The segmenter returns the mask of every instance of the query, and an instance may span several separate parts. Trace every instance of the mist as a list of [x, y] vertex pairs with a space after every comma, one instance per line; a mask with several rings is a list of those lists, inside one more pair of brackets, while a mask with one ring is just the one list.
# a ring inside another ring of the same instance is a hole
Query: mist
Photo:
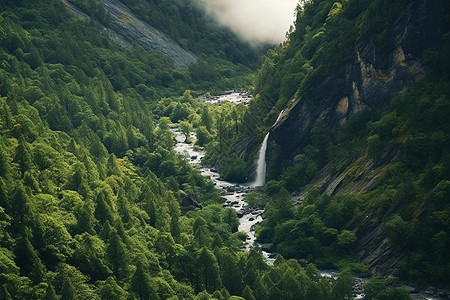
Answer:
[[286, 33], [294, 21], [294, 13], [298, 0], [198, 0], [207, 13], [214, 17], [220, 24], [228, 27], [242, 38], [252, 43], [271, 43], [276, 44], [284, 41]]

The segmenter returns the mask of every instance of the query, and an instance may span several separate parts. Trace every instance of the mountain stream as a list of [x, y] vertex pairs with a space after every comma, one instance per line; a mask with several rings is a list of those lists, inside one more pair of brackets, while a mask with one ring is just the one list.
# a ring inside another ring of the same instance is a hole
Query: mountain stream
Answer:
[[[258, 169], [260, 170], [256, 181], [244, 184], [238, 184], [225, 181], [221, 179], [218, 171], [212, 168], [205, 167], [201, 165], [201, 159], [205, 154], [205, 150], [198, 150], [194, 149], [193, 144], [189, 144], [185, 143], [185, 137], [176, 127], [172, 131], [174, 132], [176, 141], [175, 150], [186, 157], [192, 165], [199, 169], [202, 175], [211, 179], [218, 190], [220, 190], [222, 195], [226, 200], [223, 204], [224, 207], [232, 207], [236, 212], [240, 222], [238, 230], [247, 234], [247, 238], [245, 246], [248, 251], [255, 243], [255, 227], [263, 221], [263, 209], [256, 209], [250, 208], [244, 200], [245, 194], [255, 188], [264, 185], [264, 174], [260, 174], [261, 172], [265, 173], [265, 147], [267, 143], [268, 134], [266, 135], [265, 144], [262, 145], [257, 163], [261, 164]], [[228, 101], [234, 103], [242, 103], [248, 100], [248, 95], [244, 93], [233, 92], [213, 98], [216, 104], [222, 101]], [[263, 250], [262, 252], [268, 264], [273, 264], [274, 259], [273, 254]], [[195, 134], [191, 132], [191, 138], [195, 139]]]
[[[256, 179], [252, 182], [241, 184], [232, 183], [222, 180], [217, 170], [210, 168], [201, 165], [201, 159], [205, 154], [205, 150], [197, 150], [193, 148], [193, 143], [189, 144], [185, 143], [185, 137], [176, 127], [173, 130], [176, 140], [175, 151], [186, 157], [192, 165], [199, 169], [202, 175], [211, 179], [224, 198], [226, 199], [222, 206], [233, 208], [236, 212], [240, 222], [238, 230], [247, 234], [247, 239], [245, 243], [246, 250], [248, 250], [256, 243], [255, 232], [255, 227], [263, 221], [263, 216], [264, 210], [250, 208], [244, 200], [245, 194], [255, 188], [264, 185], [265, 181], [265, 153], [269, 132], [265, 137], [258, 155]], [[227, 101], [238, 104], [247, 103], [249, 97], [247, 93], [230, 92], [226, 94], [207, 99], [202, 99], [206, 102], [220, 104], [221, 101]], [[439, 300], [438, 291], [434, 290], [431, 292], [418, 290], [411, 287], [407, 287], [411, 292], [411, 296], [414, 300], [418, 299]], [[354, 290], [354, 299], [364, 299], [364, 295], [362, 287], [367, 278], [356, 278], [353, 288]], [[265, 251], [262, 246], [262, 252], [268, 264], [272, 266], [275, 259], [275, 254]], [[320, 270], [322, 276], [338, 279], [338, 271], [334, 270]], [[195, 139], [195, 134], [191, 133], [191, 139]], [[277, 120], [278, 121], [283, 114], [283, 110]]]

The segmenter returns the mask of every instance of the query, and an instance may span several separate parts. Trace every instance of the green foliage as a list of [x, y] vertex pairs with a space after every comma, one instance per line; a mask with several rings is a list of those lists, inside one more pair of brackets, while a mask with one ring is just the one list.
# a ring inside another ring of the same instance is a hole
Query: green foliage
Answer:
[[410, 231], [408, 223], [404, 221], [402, 217], [398, 215], [394, 215], [389, 221], [385, 223], [386, 228], [389, 238], [391, 244], [396, 247], [401, 247], [407, 241], [409, 237]]
[[[174, 143], [170, 119], [187, 128], [186, 134], [198, 128], [200, 144], [207, 145], [215, 133], [213, 117], [200, 104], [187, 88], [222, 89], [250, 84], [249, 74], [256, 58], [249, 46], [231, 47], [228, 54], [215, 50], [211, 40], [216, 39], [224, 47], [238, 42], [235, 37], [216, 28], [221, 38], [205, 37], [197, 42], [176, 39], [203, 54], [217, 81], [192, 81], [191, 70], [177, 70], [159, 55], [147, 52], [136, 46], [123, 48], [106, 36], [97, 21], [108, 27], [112, 26], [108, 15], [99, 1], [71, 1], [91, 16], [90, 23], [72, 18], [60, 1], [3, 3], [0, 18], [0, 55], [3, 62], [0, 67], [0, 299], [126, 299], [135, 297], [145, 299], [194, 298], [194, 289], [227, 294], [222, 283], [241, 294], [242, 277], [233, 278], [219, 268], [212, 244], [224, 246], [224, 257], [233, 259], [233, 272], [239, 269], [240, 256], [235, 253], [243, 244], [236, 234], [238, 221], [234, 211], [208, 204], [221, 202], [215, 187], [173, 150]], [[195, 215], [181, 216], [177, 195], [180, 187], [198, 198], [204, 208], [200, 213], [209, 221], [193, 231]], [[238, 115], [229, 113], [234, 125], [229, 128], [229, 135], [240, 125]], [[186, 17], [199, 11], [186, 1]], [[197, 280], [199, 260], [204, 265], [201, 280]], [[153, 12], [161, 12], [158, 5], [148, 2]], [[182, 33], [186, 37], [200, 32], [194, 31]], [[190, 25], [200, 24], [191, 17]], [[209, 25], [201, 24], [203, 34]], [[233, 54], [235, 63], [226, 59]]]
[[189, 137], [193, 127], [192, 126], [189, 122], [185, 121], [180, 121], [179, 124], [179, 128], [181, 132], [182, 132], [185, 137], [185, 142], [189, 142]]
[[393, 299], [411, 299], [410, 295], [406, 289], [398, 288], [391, 287], [387, 281], [379, 277], [373, 277], [366, 282], [363, 287], [366, 294], [370, 299], [386, 299], [384, 300]]
[[340, 273], [335, 285], [334, 286], [332, 291], [332, 295], [333, 299], [349, 299], [352, 295], [353, 276], [352, 275], [350, 271], [351, 270], [345, 269]]
[[[179, 122], [185, 133], [197, 131], [197, 144], [209, 150], [205, 162], [219, 165], [221, 174], [229, 180], [247, 181], [250, 159], [241, 153], [245, 145], [238, 143], [245, 134], [261, 139], [280, 111], [321, 69], [320, 61], [326, 61], [331, 69], [346, 61], [355, 35], [351, 22], [369, 7], [353, 1], [335, 4], [331, 1], [307, 2], [297, 13], [297, 28], [288, 34], [290, 39], [268, 54], [255, 82], [257, 95], [249, 107], [227, 104], [215, 106], [200, 103], [194, 96], [203, 93], [250, 85], [250, 74], [257, 58], [251, 48], [239, 41], [228, 31], [214, 25], [189, 1], [128, 1], [127, 5], [150, 23], [169, 34], [184, 47], [198, 54], [202, 58], [188, 69], [176, 69], [159, 54], [149, 53], [137, 46], [123, 48], [111, 40], [97, 23], [112, 27], [108, 15], [99, 1], [73, 1], [92, 18], [88, 23], [69, 16], [61, 1], [3, 1], [0, 16], [0, 241], [0, 298], [25, 299], [175, 299], [244, 298], [267, 299], [272, 298], [335, 299], [347, 297], [350, 278], [345, 271], [335, 284], [319, 277], [311, 265], [305, 270], [294, 260], [279, 258], [274, 267], [266, 265], [258, 247], [243, 253], [242, 233], [237, 233], [238, 220], [234, 211], [216, 204], [222, 201], [211, 183], [172, 150], [174, 143], [170, 122]], [[446, 81], [423, 84], [423, 91], [407, 92], [394, 98], [391, 111], [360, 126], [359, 137], [366, 142], [358, 147], [372, 151], [364, 131], [379, 137], [381, 145], [394, 145], [401, 140], [400, 166], [384, 177], [385, 194], [376, 189], [382, 204], [369, 202], [366, 207], [361, 203], [368, 197], [331, 197], [312, 192], [301, 206], [293, 208], [287, 192], [302, 187], [328, 159], [328, 138], [323, 124], [317, 122], [310, 136], [313, 145], [296, 158], [294, 167], [267, 186], [268, 197], [248, 193], [247, 200], [255, 206], [267, 205], [267, 219], [259, 232], [260, 240], [276, 242], [278, 252], [286, 256], [336, 263], [338, 255], [351, 255], [356, 235], [346, 226], [369, 208], [377, 210], [391, 240], [397, 239], [399, 229], [409, 229], [401, 244], [411, 245], [412, 250], [402, 263], [410, 278], [419, 279], [418, 269], [438, 283], [448, 274], [448, 181], [448, 94], [439, 92]], [[176, 196], [180, 188], [196, 197], [203, 207], [181, 215]], [[402, 297], [405, 292], [389, 289], [377, 291], [377, 297]], [[429, 53], [429, 62], [434, 65], [446, 55], [435, 49]], [[405, 170], [416, 175], [399, 182], [393, 176]], [[390, 19], [400, 10], [398, 6], [386, 4], [391, 10]], [[369, 8], [378, 12], [380, 0]], [[428, 124], [429, 118], [439, 120], [438, 125]], [[380, 212], [392, 211], [392, 219]], [[365, 29], [367, 19], [358, 20]], [[398, 183], [399, 189], [386, 197]], [[343, 146], [351, 149], [358, 141]], [[432, 157], [422, 154], [433, 149]], [[432, 270], [423, 265], [438, 266]]]

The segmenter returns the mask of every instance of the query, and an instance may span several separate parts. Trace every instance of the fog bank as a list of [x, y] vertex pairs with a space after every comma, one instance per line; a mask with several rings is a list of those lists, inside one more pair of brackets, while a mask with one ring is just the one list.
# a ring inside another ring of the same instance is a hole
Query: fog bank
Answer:
[[285, 39], [285, 35], [294, 21], [294, 13], [298, 0], [198, 0], [202, 5], [206, 12], [213, 16], [219, 23], [228, 27], [242, 38], [251, 42], [259, 42], [280, 43]]

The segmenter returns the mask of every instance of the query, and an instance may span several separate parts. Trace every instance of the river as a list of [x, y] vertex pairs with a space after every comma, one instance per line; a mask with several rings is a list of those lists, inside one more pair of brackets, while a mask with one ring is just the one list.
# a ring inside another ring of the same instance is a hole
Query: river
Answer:
[[[221, 179], [218, 171], [201, 165], [201, 159], [205, 154], [205, 150], [197, 150], [193, 148], [193, 143], [189, 144], [185, 143], [185, 137], [176, 127], [173, 130], [176, 140], [175, 151], [183, 155], [189, 160], [191, 164], [198, 168], [203, 176], [210, 178], [225, 199], [223, 206], [233, 208], [237, 213], [240, 223], [238, 230], [247, 234], [247, 239], [245, 243], [245, 247], [248, 251], [256, 242], [255, 233], [255, 227], [263, 221], [264, 209], [256, 209], [250, 208], [244, 200], [245, 194], [258, 186], [264, 185], [264, 179], [258, 178], [254, 182], [245, 184], [238, 184], [225, 181]], [[221, 101], [227, 101], [237, 104], [246, 104], [249, 99], [248, 93], [234, 91], [219, 96], [203, 99], [203, 101], [220, 105]], [[435, 289], [426, 291], [421, 291], [409, 286], [405, 286], [411, 293], [411, 298], [415, 300], [423, 299], [432, 300], [444, 299], [438, 294], [446, 295], [450, 292], [446, 290], [439, 290]], [[367, 278], [360, 278], [356, 277], [354, 285], [354, 299], [364, 299], [364, 295], [362, 287]], [[338, 275], [338, 271], [332, 270], [320, 270], [322, 276], [332, 277], [336, 279]], [[268, 264], [272, 266], [275, 259], [271, 253], [262, 250], [262, 252]], [[265, 158], [260, 156], [258, 164], [262, 164]], [[265, 152], [264, 143], [267, 142], [268, 134], [265, 138], [262, 148]], [[191, 132], [191, 140], [195, 140], [195, 134]], [[278, 118], [283, 114], [283, 110]], [[261, 170], [265, 170], [264, 166]]]
[[[255, 243], [255, 228], [263, 219], [263, 209], [256, 209], [250, 208], [244, 200], [245, 194], [253, 189], [252, 184], [248, 184], [244, 185], [228, 182], [221, 179], [219, 174], [216, 170], [202, 166], [201, 163], [201, 159], [205, 154], [205, 150], [198, 150], [194, 149], [193, 144], [189, 144], [185, 143], [185, 136], [177, 129], [173, 129], [174, 135], [175, 133], [176, 144], [174, 149], [188, 159], [192, 165], [199, 169], [202, 175], [211, 179], [218, 190], [219, 190], [222, 197], [226, 199], [222, 206], [227, 207], [231, 207], [236, 211], [240, 222], [238, 230], [247, 234], [247, 238], [245, 246], [248, 251]], [[269, 252], [263, 251], [263, 252], [268, 264], [273, 264], [274, 259]], [[191, 138], [195, 138], [195, 134], [191, 134]]]
[[[255, 227], [263, 221], [263, 209], [258, 209], [250, 208], [244, 200], [246, 193], [259, 186], [264, 185], [264, 179], [259, 177], [253, 182], [245, 184], [238, 184], [225, 181], [221, 179], [219, 173], [214, 169], [205, 167], [201, 165], [201, 159], [205, 154], [205, 150], [198, 150], [194, 149], [193, 144], [189, 144], [185, 143], [185, 137], [178, 129], [174, 128], [173, 130], [176, 140], [175, 151], [185, 156], [190, 162], [193, 165], [199, 169], [202, 175], [211, 179], [222, 196], [226, 199], [222, 206], [233, 208], [236, 212], [239, 218], [240, 223], [238, 230], [247, 234], [247, 239], [244, 245], [248, 251], [256, 242], [255, 233]], [[252, 95], [245, 91], [231, 91], [222, 95], [201, 99], [205, 102], [220, 105], [224, 100], [235, 104], [247, 104]], [[262, 250], [262, 252], [268, 264], [273, 264], [274, 260], [271, 253]], [[264, 159], [259, 158], [259, 164], [265, 165]], [[191, 139], [195, 140], [195, 134], [191, 132]], [[264, 166], [259, 169], [263, 172], [266, 170]]]

